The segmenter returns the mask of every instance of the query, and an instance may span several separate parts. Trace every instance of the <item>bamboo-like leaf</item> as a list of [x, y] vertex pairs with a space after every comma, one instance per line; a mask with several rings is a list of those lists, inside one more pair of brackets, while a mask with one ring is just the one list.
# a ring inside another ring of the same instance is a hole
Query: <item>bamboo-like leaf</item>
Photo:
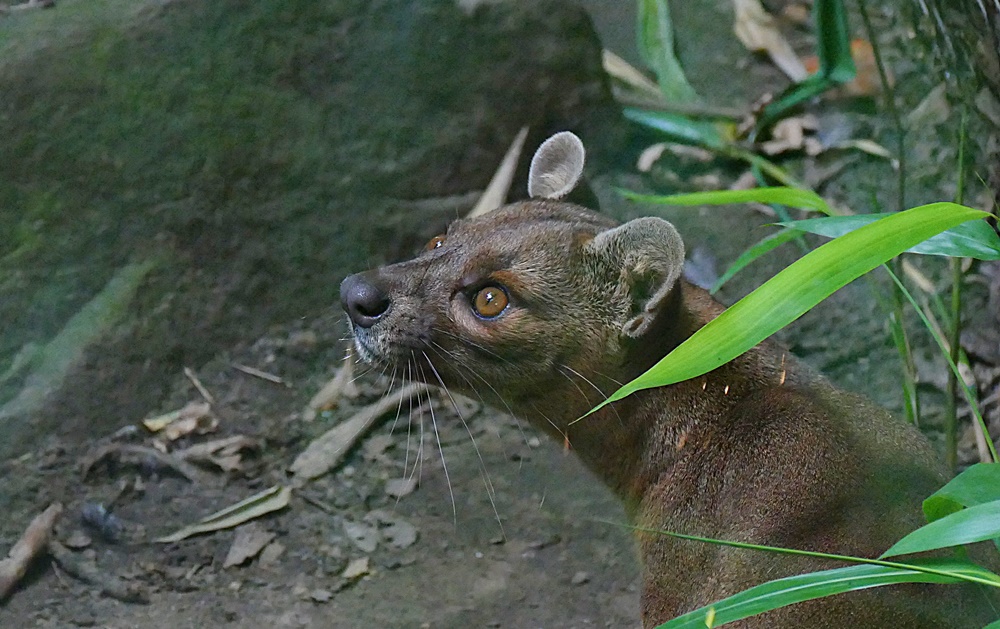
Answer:
[[954, 478], [923, 502], [923, 511], [929, 523], [959, 511], [963, 508], [1000, 500], [1000, 465], [979, 463], [970, 467]]
[[967, 221], [988, 216], [985, 212], [951, 203], [933, 203], [897, 213], [865, 226], [823, 245], [789, 266], [699, 330], [645, 373], [622, 387], [594, 410], [639, 390], [675, 383], [707, 373], [737, 357], [796, 319], [841, 287], [927, 238]]
[[270, 488], [204, 518], [195, 524], [187, 526], [170, 535], [156, 539], [155, 542], [168, 543], [179, 541], [191, 536], [237, 526], [245, 522], [284, 508], [289, 504], [291, 493], [291, 487], [277, 485]]
[[[1000, 238], [990, 225], [984, 221], [970, 221], [954, 227], [910, 248], [907, 252], [920, 254], [959, 257], [968, 257], [983, 260], [1000, 260]], [[777, 223], [782, 226], [832, 238], [838, 237], [865, 225], [886, 217], [891, 214], [864, 214], [860, 215], [827, 217]]]
[[769, 235], [745, 251], [729, 266], [712, 287], [710, 291], [713, 295], [730, 279], [740, 271], [758, 258], [768, 253], [781, 245], [795, 239], [800, 232], [790, 229], [785, 229]]
[[639, 52], [645, 63], [651, 67], [657, 76], [661, 90], [668, 101], [684, 103], [696, 100], [698, 95], [688, 81], [674, 52], [674, 43], [673, 28], [667, 0], [638, 0], [637, 29]]
[[884, 553], [882, 557], [892, 557], [905, 554], [916, 553], [989, 540], [1000, 536], [1000, 500], [971, 506], [936, 520], [905, 536]]
[[721, 190], [669, 195], [646, 195], [624, 190], [619, 190], [627, 199], [637, 202], [654, 204], [683, 206], [706, 205], [723, 205], [745, 203], [777, 204], [795, 208], [816, 211], [828, 215], [837, 214], [824, 199], [812, 191], [800, 188], [782, 186], [753, 188], [746, 190]]
[[933, 574], [900, 567], [891, 567], [875, 565], [856, 565], [779, 579], [754, 587], [660, 625], [658, 629], [705, 629], [707, 614], [715, 614], [711, 626], [715, 627], [789, 605], [814, 599], [872, 587], [903, 583], [930, 583], [945, 584], [956, 583], [961, 580], [958, 574], [989, 572], [972, 563], [958, 560], [922, 559], [910, 563], [920, 566], [932, 566], [943, 574]]
[[732, 126], [720, 122], [715, 123], [678, 114], [628, 107], [623, 109], [623, 114], [627, 119], [662, 133], [675, 141], [691, 145], [696, 145], [718, 150], [725, 146], [728, 140], [728, 131]]

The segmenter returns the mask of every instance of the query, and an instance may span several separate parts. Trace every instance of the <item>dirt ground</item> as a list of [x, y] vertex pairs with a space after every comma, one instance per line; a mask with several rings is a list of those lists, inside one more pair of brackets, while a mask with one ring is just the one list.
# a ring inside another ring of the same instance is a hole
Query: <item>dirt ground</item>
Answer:
[[[87, 551], [108, 574], [124, 576], [148, 590], [150, 605], [128, 604], [105, 597], [43, 565], [0, 612], [4, 625], [16, 619], [37, 626], [179, 627], [230, 626], [260, 627], [457, 626], [554, 627], [629, 626], [637, 611], [636, 568], [627, 536], [620, 507], [572, 458], [513, 419], [473, 403], [464, 411], [469, 431], [437, 392], [418, 403], [435, 408], [436, 429], [428, 413], [407, 414], [408, 407], [369, 436], [336, 473], [320, 477], [298, 492], [287, 509], [262, 519], [258, 525], [275, 535], [276, 556], [265, 566], [259, 559], [226, 570], [220, 566], [235, 536], [231, 530], [166, 545], [148, 541], [272, 485], [289, 481], [283, 470], [316, 432], [380, 396], [387, 383], [373, 374], [359, 378], [359, 398], [306, 424], [298, 415], [318, 385], [316, 365], [338, 365], [344, 350], [342, 317], [334, 316], [305, 326], [276, 330], [245, 347], [239, 347], [199, 369], [198, 377], [218, 402], [213, 408], [221, 421], [221, 435], [249, 435], [264, 447], [246, 458], [237, 474], [206, 473], [193, 483], [142, 459], [135, 465], [100, 465], [81, 483], [79, 461], [102, 440], [70, 446], [53, 441], [44, 450], [4, 465], [5, 478], [32, 479], [18, 493], [27, 502], [62, 500], [67, 507], [64, 532], [78, 530], [92, 539]], [[79, 524], [84, 503], [108, 504], [118, 495], [113, 511], [124, 529], [115, 540], [102, 539], [98, 530]], [[283, 377], [290, 387], [248, 376], [231, 365], [254, 365]], [[418, 487], [399, 498], [387, 494], [387, 482], [415, 478]], [[369, 569], [355, 580], [341, 576], [349, 562], [367, 557]], [[191, 384], [180, 382], [174, 399], [181, 405], [200, 398]], [[364, 541], [352, 542], [347, 530], [369, 529]], [[391, 527], [407, 529], [404, 536], [382, 535]]]
[[[358, 371], [357, 393], [311, 419], [303, 412], [313, 395], [338, 372], [347, 347], [345, 318], [336, 304], [336, 280], [365, 266], [406, 254], [454, 209], [391, 224], [399, 207], [387, 204], [359, 230], [350, 205], [363, 197], [347, 183], [321, 180], [341, 193], [318, 197], [333, 218], [301, 222], [296, 233], [262, 248], [270, 233], [306, 211], [293, 205], [313, 190], [292, 197], [252, 196], [268, 168], [297, 170], [292, 158], [270, 155], [259, 172], [223, 160], [229, 147], [221, 147], [217, 157], [183, 171], [198, 184], [149, 206], [169, 224], [170, 246], [188, 266], [169, 264], [149, 272], [123, 325], [83, 358], [46, 411], [17, 428], [30, 445], [0, 463], [1, 551], [10, 548], [35, 514], [56, 500], [66, 508], [56, 531], [78, 569], [96, 568], [95, 581], [87, 584], [46, 558], [38, 562], [0, 609], [0, 627], [562, 627], [638, 627], [639, 572], [622, 508], [571, 454], [514, 418], [472, 400], [462, 400], [460, 414], [438, 390], [399, 405], [330, 472], [295, 489], [287, 506], [247, 524], [164, 544], [154, 540], [261, 491], [294, 483], [287, 469], [312, 440], [380, 398], [393, 383], [383, 374]], [[899, 410], [898, 365], [872, 285], [856, 282], [783, 334], [781, 340], [840, 384]], [[94, 235], [77, 245], [81, 253], [118, 237], [98, 266], [38, 278], [13, 252], [0, 248], [0, 260], [19, 268], [3, 286], [53, 282], [43, 301], [11, 317], [0, 364], [12, 374], [16, 351], [35, 337], [49, 337], [129, 259], [124, 253], [160, 242], [112, 214], [80, 218]], [[505, 147], [490, 135], [487, 107], [476, 106], [479, 128], [443, 125], [427, 137], [467, 133], [472, 147], [460, 159], [434, 155], [434, 142], [424, 137], [419, 159], [408, 153], [398, 164], [377, 163], [379, 137], [362, 147], [374, 188], [394, 186], [392, 203], [465, 192], [463, 177], [482, 184], [497, 160], [481, 146]], [[678, 7], [677, 22], [696, 25], [679, 36], [684, 61], [700, 90], [722, 105], [739, 104], [780, 76], [763, 58], [748, 58], [740, 81], [705, 80], [746, 53], [730, 39], [715, 48], [697, 35], [727, 17], [727, 2], [706, 10]], [[208, 392], [216, 427], [169, 443], [172, 451], [228, 437], [246, 437], [240, 458], [178, 471], [144, 449], [95, 461], [95, 452], [157, 447], [139, 421], [204, 401]], [[660, 211], [676, 224], [691, 251], [708, 251], [709, 262], [722, 268], [765, 233], [761, 225], [774, 219], [750, 208], [721, 212], [704, 208]], [[894, 195], [886, 163], [864, 158], [839, 163], [823, 194], [858, 205]], [[592, 185], [607, 211], [622, 218], [650, 211], [622, 203], [613, 188], [656, 184], [633, 170], [634, 146], [626, 159], [604, 162]], [[747, 269], [721, 296], [731, 302], [795, 257], [796, 251], [780, 251], [767, 263]], [[947, 172], [915, 185], [912, 197], [947, 198]], [[604, 6], [600, 33], [632, 33], [629, 11], [608, 15]], [[393, 23], [390, 13], [377, 19], [370, 32], [356, 24], [335, 32], [352, 43]], [[271, 253], [282, 248], [312, 273], [283, 285], [277, 279], [294, 267]], [[231, 547], [244, 548], [243, 535], [262, 540], [255, 554], [237, 565], [226, 566]], [[450, 107], [419, 91], [406, 93], [431, 117]], [[309, 240], [310, 231], [359, 246], [356, 251], [335, 251]], [[25, 183], [2, 198], [42, 204], [47, 198]], [[249, 200], [275, 214], [225, 222]], [[926, 378], [932, 430], [942, 403], [933, 377]], [[309, 72], [299, 67], [280, 70], [278, 82], [293, 82]], [[983, 283], [971, 289], [971, 302], [985, 308], [988, 291]], [[122, 586], [133, 595], [129, 603], [101, 592]], [[66, 310], [59, 323], [42, 319], [45, 308]], [[885, 133], [884, 119], [855, 132]], [[337, 138], [337, 152], [354, 150], [346, 134]], [[724, 179], [733, 175], [729, 163], [710, 172]], [[249, 367], [280, 378], [278, 383], [240, 369]], [[102, 155], [115, 172], [130, 168]], [[45, 205], [46, 221], [63, 207]], [[941, 155], [928, 148], [926, 162], [940, 161]], [[418, 191], [407, 197], [399, 190], [412, 184]], [[336, 99], [315, 89], [307, 97]], [[24, 380], [3, 377], [0, 387]]]

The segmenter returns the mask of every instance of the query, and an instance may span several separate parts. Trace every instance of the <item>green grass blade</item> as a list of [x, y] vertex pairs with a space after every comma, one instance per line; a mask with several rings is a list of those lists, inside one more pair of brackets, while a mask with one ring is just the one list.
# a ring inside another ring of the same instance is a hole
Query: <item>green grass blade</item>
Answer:
[[970, 467], [954, 478], [923, 502], [923, 511], [929, 523], [959, 511], [963, 508], [1000, 500], [1000, 465], [979, 463]]
[[812, 191], [793, 187], [778, 186], [757, 188], [746, 190], [731, 190], [711, 191], [670, 195], [647, 195], [626, 191], [620, 191], [627, 199], [637, 202], [654, 204], [683, 206], [704, 205], [721, 205], [756, 202], [766, 204], [777, 204], [795, 208], [816, 211], [828, 215], [837, 214], [824, 199]]
[[767, 236], [741, 254], [724, 272], [711, 288], [710, 292], [714, 294], [730, 279], [740, 271], [754, 261], [785, 243], [795, 239], [800, 232], [790, 229], [786, 229]]
[[[910, 253], [956, 257], [969, 257], [981, 260], [1000, 260], [1000, 236], [984, 221], [970, 221], [956, 226], [908, 249]], [[866, 214], [862, 215], [827, 217], [777, 223], [780, 225], [818, 235], [835, 238], [885, 217], [890, 214]]]
[[991, 623], [984, 627], [983, 629], [1000, 629], [1000, 620]]
[[921, 552], [989, 540], [1000, 536], [1000, 500], [972, 506], [938, 519], [905, 536], [881, 556], [882, 558]]
[[731, 125], [688, 117], [683, 115], [666, 112], [627, 107], [622, 110], [625, 117], [634, 122], [662, 133], [671, 139], [685, 144], [701, 146], [711, 149], [720, 150], [727, 144], [729, 134], [724, 130], [729, 129]]
[[[904, 583], [930, 583], [947, 584], [960, 582], [959, 577], [915, 571], [911, 569], [871, 565], [856, 565], [779, 579], [759, 585], [717, 602], [679, 617], [660, 625], [658, 629], [706, 629], [706, 620], [710, 615], [714, 618], [710, 626], [715, 627], [782, 607], [814, 599], [872, 587]], [[940, 560], [934, 563], [941, 571], [958, 573], [978, 569], [975, 565], [967, 562]]]
[[823, 245], [789, 266], [699, 330], [645, 373], [622, 387], [594, 410], [639, 390], [675, 383], [704, 374], [739, 356], [799, 317], [835, 291], [921, 241], [963, 222], [987, 216], [984, 212], [951, 203], [942, 202], [921, 206], [895, 214], [865, 226]]
[[698, 99], [698, 95], [688, 81], [674, 52], [674, 43], [673, 28], [667, 0], [638, 0], [637, 31], [639, 53], [643, 60], [655, 73], [664, 96], [669, 102], [689, 103]]

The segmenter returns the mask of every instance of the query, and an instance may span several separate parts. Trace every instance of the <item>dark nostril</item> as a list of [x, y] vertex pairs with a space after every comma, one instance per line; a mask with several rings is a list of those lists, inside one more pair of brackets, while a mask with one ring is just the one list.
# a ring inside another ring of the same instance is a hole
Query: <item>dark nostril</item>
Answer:
[[340, 291], [342, 306], [349, 316], [352, 322], [360, 327], [369, 328], [373, 326], [378, 318], [382, 316], [388, 309], [391, 303], [389, 297], [373, 283], [362, 274], [356, 274], [348, 277], [342, 282]]

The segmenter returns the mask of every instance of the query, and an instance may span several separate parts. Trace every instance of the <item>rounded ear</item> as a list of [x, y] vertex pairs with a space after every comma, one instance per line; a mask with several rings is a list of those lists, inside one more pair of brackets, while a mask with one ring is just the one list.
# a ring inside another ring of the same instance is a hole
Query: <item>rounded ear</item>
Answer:
[[684, 261], [684, 247], [682, 239], [672, 224], [660, 218], [647, 217], [633, 220], [616, 228], [600, 233], [586, 245], [587, 250], [609, 262], [619, 269], [623, 292], [627, 291], [631, 306], [629, 317], [622, 326], [622, 334], [636, 339], [649, 330], [656, 317], [661, 306], [681, 275]]
[[571, 192], [581, 178], [585, 159], [585, 150], [581, 140], [572, 132], [561, 132], [552, 136], [540, 145], [533, 157], [529, 168], [528, 191], [530, 197], [538, 199], [561, 199]]

